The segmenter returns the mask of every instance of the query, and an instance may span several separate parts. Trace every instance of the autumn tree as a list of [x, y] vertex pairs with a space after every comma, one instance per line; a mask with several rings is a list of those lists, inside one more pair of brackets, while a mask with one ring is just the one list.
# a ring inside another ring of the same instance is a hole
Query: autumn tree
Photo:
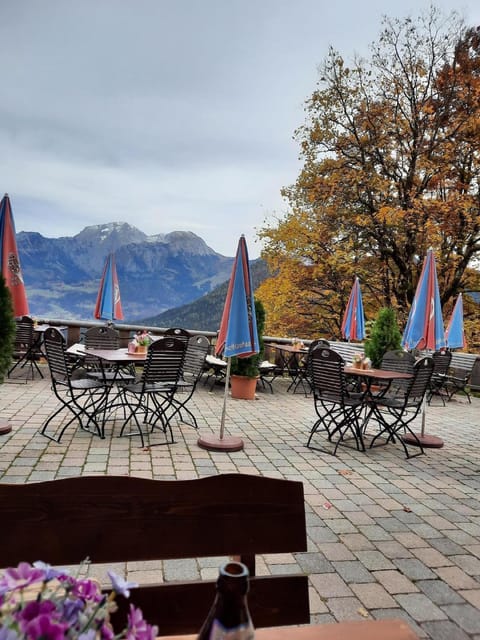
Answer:
[[[480, 255], [480, 47], [478, 30], [466, 28], [455, 12], [446, 18], [434, 7], [414, 21], [384, 18], [380, 38], [372, 45], [369, 59], [355, 58], [350, 67], [332, 47], [320, 68], [318, 87], [306, 103], [306, 122], [296, 132], [304, 165], [295, 184], [282, 190], [290, 209], [284, 217], [264, 225], [259, 234], [265, 244], [264, 256], [275, 276], [263, 284], [258, 294], [265, 302], [269, 321], [267, 332], [273, 333], [281, 324], [280, 318], [293, 315], [292, 325], [281, 329], [299, 334], [298, 325], [310, 333], [328, 332], [337, 337], [354, 274], [360, 276], [367, 316], [373, 317], [379, 307], [395, 307], [400, 321], [404, 322], [413, 298], [424, 257], [429, 247], [434, 247], [443, 304], [464, 288], [473, 262]], [[271, 303], [278, 306], [272, 314]]]

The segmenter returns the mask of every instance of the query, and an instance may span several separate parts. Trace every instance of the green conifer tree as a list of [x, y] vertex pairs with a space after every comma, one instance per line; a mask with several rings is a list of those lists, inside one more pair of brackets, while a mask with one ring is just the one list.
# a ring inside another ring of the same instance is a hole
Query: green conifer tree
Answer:
[[0, 382], [2, 382], [12, 362], [14, 341], [16, 327], [14, 317], [13, 306], [10, 292], [6, 284], [4, 277], [0, 273]]
[[387, 351], [397, 350], [401, 348], [401, 335], [398, 326], [394, 310], [390, 307], [385, 307], [380, 310], [372, 327], [370, 338], [365, 343], [364, 349], [366, 357], [370, 358], [373, 367], [379, 367], [381, 363], [383, 356]]

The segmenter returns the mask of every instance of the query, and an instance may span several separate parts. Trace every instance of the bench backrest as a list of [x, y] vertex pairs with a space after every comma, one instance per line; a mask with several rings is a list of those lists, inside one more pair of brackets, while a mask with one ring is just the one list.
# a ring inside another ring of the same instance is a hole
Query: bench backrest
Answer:
[[[121, 476], [88, 476], [22, 485], [0, 484], [0, 520], [3, 524], [0, 539], [0, 567], [12, 566], [21, 561], [32, 562], [38, 560], [61, 566], [77, 564], [88, 558], [94, 563], [107, 563], [221, 556], [233, 556], [248, 564], [252, 578], [248, 604], [256, 627], [309, 623], [308, 579], [306, 575], [255, 576], [255, 554], [302, 552], [307, 550], [303, 486], [301, 482], [238, 474], [227, 474], [193, 480], [161, 481]], [[197, 632], [208, 612], [215, 594], [215, 581], [159, 583], [132, 590], [131, 601], [141, 608], [148, 622], [159, 625], [160, 635]], [[118, 597], [119, 611], [113, 617], [114, 628], [122, 629], [129, 602]]]
[[364, 353], [364, 347], [363, 343], [350, 343], [346, 342], [334, 341], [330, 341], [330, 348], [332, 349], [342, 356], [346, 363], [351, 363], [353, 360], [353, 356], [358, 353]]

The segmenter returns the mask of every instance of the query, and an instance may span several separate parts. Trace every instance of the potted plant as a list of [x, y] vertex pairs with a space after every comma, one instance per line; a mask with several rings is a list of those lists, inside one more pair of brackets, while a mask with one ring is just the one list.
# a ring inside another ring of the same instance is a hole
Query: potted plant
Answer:
[[259, 376], [259, 366], [264, 357], [264, 348], [263, 337], [265, 321], [265, 312], [262, 301], [255, 299], [255, 310], [258, 336], [260, 349], [258, 354], [244, 358], [232, 357], [231, 362], [230, 380], [231, 382], [231, 394], [233, 398], [247, 399], [254, 400], [256, 387]]

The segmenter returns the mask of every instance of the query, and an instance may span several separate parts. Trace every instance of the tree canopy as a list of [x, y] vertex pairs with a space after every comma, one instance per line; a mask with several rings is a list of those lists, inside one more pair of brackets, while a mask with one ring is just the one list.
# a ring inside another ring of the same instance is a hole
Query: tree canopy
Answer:
[[[355, 57], [351, 66], [331, 47], [319, 70], [318, 86], [306, 103], [306, 122], [295, 132], [303, 165], [295, 184], [282, 189], [289, 208], [285, 216], [265, 225], [259, 232], [265, 247], [263, 254], [273, 274], [258, 291], [267, 309], [267, 333], [322, 334], [337, 336], [355, 274], [361, 278], [366, 315], [373, 318], [380, 307], [394, 307], [401, 322], [405, 321], [414, 295], [423, 260], [429, 247], [434, 247], [442, 302], [448, 311], [460, 290], [480, 290], [480, 273], [473, 268], [480, 255], [480, 28], [467, 28], [455, 12], [446, 17], [433, 6], [416, 20], [384, 18], [378, 40], [371, 45], [369, 59]], [[478, 305], [466, 303], [466, 312], [479, 314]]]

